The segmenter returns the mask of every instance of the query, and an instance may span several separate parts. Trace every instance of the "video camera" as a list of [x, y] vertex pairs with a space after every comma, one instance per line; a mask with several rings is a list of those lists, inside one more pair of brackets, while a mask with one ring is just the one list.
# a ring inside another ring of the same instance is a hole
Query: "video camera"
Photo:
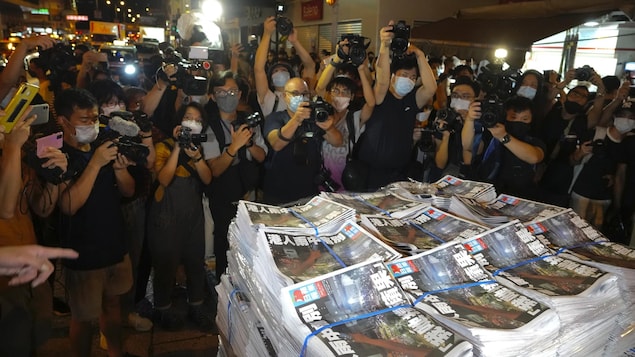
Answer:
[[341, 47], [338, 48], [337, 55], [346, 63], [350, 63], [356, 67], [360, 66], [364, 61], [366, 57], [366, 49], [370, 46], [371, 40], [367, 38], [357, 34], [343, 34], [341, 37], [341, 41], [348, 40], [349, 51], [348, 56]]
[[145, 132], [151, 132], [153, 124], [149, 118], [147, 114], [140, 110], [132, 112], [128, 111], [115, 111], [111, 113], [110, 118], [118, 116], [126, 120], [134, 123], [138, 126], [140, 131]]
[[504, 123], [506, 118], [506, 113], [502, 102], [496, 98], [491, 98], [487, 99], [479, 100], [481, 104], [481, 115], [480, 120], [485, 128], [490, 128], [494, 127], [499, 123]]
[[207, 94], [207, 89], [208, 85], [207, 78], [191, 74], [192, 70], [197, 70], [199, 66], [184, 60], [177, 61], [179, 62], [167, 63], [177, 66], [177, 72], [172, 76], [176, 79], [172, 82], [168, 77], [163, 68], [158, 75], [159, 75], [162, 80], [173, 84], [178, 88], [183, 90], [186, 95], [195, 96], [203, 95]]
[[334, 110], [332, 106], [328, 102], [324, 101], [322, 97], [318, 96], [312, 101], [310, 102], [308, 106], [312, 111], [309, 120], [315, 122], [325, 122], [329, 116], [333, 114]]
[[[561, 140], [561, 147], [565, 148], [566, 150], [571, 151], [582, 144], [586, 140], [584, 140], [573, 134], [564, 136]], [[603, 158], [608, 156], [608, 149], [604, 140], [600, 139], [596, 139], [589, 144], [592, 146], [592, 153], [598, 157]]]
[[490, 63], [487, 66], [482, 68], [482, 71], [477, 78], [477, 80], [488, 97], [497, 98], [502, 101], [503, 101], [511, 97], [516, 84], [520, 77], [520, 71], [510, 68], [502, 71], [502, 65]]
[[276, 30], [280, 35], [285, 36], [290, 35], [293, 31], [294, 26], [292, 21], [287, 17], [282, 15], [285, 11], [285, 6], [281, 3], [276, 3]]
[[404, 20], [399, 20], [393, 27], [392, 32], [394, 33], [394, 37], [391, 43], [391, 50], [394, 56], [399, 58], [404, 56], [409, 46], [410, 32], [411, 29], [409, 25], [406, 24]]
[[[100, 115], [100, 121], [108, 122], [106, 130], [100, 132], [99, 136], [93, 146], [99, 146], [107, 141], [112, 141], [114, 146], [118, 147], [118, 152], [125, 156], [130, 160], [139, 165], [146, 165], [149, 152], [149, 148], [145, 145], [141, 143], [138, 135], [141, 126], [137, 124], [134, 113], [125, 111], [114, 111], [110, 116]], [[143, 122], [142, 115], [136, 114], [146, 129], [148, 124], [150, 129], [145, 131], [151, 131], [152, 127], [152, 123]]]
[[181, 148], [190, 148], [197, 149], [200, 144], [207, 141], [207, 134], [191, 134], [191, 128], [187, 127], [181, 126], [180, 130], [177, 136], [177, 142]]

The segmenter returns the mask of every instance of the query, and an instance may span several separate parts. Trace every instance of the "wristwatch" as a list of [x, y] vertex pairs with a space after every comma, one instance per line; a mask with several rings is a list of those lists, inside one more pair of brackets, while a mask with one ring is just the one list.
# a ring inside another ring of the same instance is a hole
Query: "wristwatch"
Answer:
[[505, 134], [505, 136], [500, 139], [500, 141], [502, 144], [506, 144], [510, 142], [510, 136], [509, 134]]

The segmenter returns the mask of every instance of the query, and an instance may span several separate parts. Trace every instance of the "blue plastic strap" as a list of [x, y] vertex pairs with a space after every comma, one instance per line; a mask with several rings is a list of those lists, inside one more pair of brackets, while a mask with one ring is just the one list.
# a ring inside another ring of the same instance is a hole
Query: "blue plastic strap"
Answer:
[[424, 299], [428, 296], [434, 294], [450, 291], [473, 287], [482, 285], [498, 283], [493, 280], [485, 280], [476, 282], [457, 285], [441, 289], [430, 291], [425, 292], [414, 301], [412, 305], [413, 307]]
[[335, 252], [320, 236], [318, 227], [313, 224], [314, 223], [310, 221], [300, 214], [292, 209], [288, 210], [295, 216], [311, 226], [315, 231], [315, 236], [322, 244], [325, 248], [334, 258], [340, 265], [341, 267], [346, 268], [347, 266], [342, 260]]
[[441, 243], [445, 243], [447, 241], [445, 241], [441, 238], [435, 234], [418, 224], [413, 222], [414, 221], [407, 221], [407, 223], [413, 226], [422, 232], [428, 235]]

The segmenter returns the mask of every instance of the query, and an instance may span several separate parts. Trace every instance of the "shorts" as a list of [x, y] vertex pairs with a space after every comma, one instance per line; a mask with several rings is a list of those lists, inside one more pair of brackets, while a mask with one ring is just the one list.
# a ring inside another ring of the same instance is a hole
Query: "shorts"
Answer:
[[69, 304], [73, 318], [79, 321], [89, 321], [94, 320], [100, 317], [102, 312], [102, 300], [104, 296], [116, 296], [121, 295], [129, 291], [132, 286], [132, 270], [129, 256], [126, 254], [122, 262], [101, 269], [81, 271], [65, 268], [66, 285], [69, 295]]
[[51, 334], [52, 318], [52, 295], [50, 285], [46, 282], [37, 287], [33, 288], [28, 284], [8, 288], [0, 294], [0, 356], [29, 356], [38, 347], [44, 344]]

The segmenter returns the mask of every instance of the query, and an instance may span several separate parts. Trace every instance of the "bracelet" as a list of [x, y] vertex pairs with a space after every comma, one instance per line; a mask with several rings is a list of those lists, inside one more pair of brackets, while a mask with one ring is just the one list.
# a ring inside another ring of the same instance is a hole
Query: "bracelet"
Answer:
[[236, 155], [234, 153], [233, 155], [229, 152], [228, 147], [225, 151], [231, 158], [235, 158]]
[[192, 160], [194, 161], [192, 162], [197, 163], [203, 159], [203, 157], [201, 156], [195, 159]]
[[278, 138], [283, 141], [288, 142], [292, 141], [290, 140], [292, 139], [283, 136], [281, 132], [281, 129], [279, 129], [277, 133]]

